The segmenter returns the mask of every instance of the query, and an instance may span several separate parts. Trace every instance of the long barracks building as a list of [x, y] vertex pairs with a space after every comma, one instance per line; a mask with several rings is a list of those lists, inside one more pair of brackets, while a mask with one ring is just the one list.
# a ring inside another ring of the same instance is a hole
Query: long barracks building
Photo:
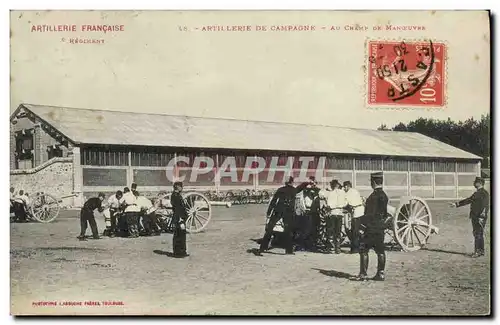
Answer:
[[[472, 184], [475, 177], [480, 175], [480, 157], [417, 133], [371, 130], [325, 126], [136, 113], [21, 104], [11, 116], [11, 150], [10, 154], [11, 174], [11, 186], [33, 193], [43, 191], [59, 197], [75, 194], [74, 198], [64, 200], [67, 205], [80, 206], [84, 198], [100, 191], [110, 193], [129, 185], [133, 182], [138, 183], [140, 192], [152, 193], [171, 189], [173, 177], [168, 177], [168, 170], [184, 180], [186, 188], [203, 191], [213, 190], [277, 188], [283, 184], [287, 169], [291, 169], [294, 176], [315, 176], [323, 186], [331, 179], [348, 180], [365, 196], [371, 191], [369, 174], [374, 171], [384, 171], [384, 187], [390, 198], [411, 195], [427, 198], [454, 199], [469, 196], [473, 188]], [[257, 168], [251, 160], [257, 157], [265, 162], [266, 168], [257, 174], [252, 173]], [[213, 166], [203, 165], [206, 161], [214, 161]], [[228, 162], [233, 173], [227, 173]], [[303, 170], [305, 160], [308, 164], [307, 170]]]

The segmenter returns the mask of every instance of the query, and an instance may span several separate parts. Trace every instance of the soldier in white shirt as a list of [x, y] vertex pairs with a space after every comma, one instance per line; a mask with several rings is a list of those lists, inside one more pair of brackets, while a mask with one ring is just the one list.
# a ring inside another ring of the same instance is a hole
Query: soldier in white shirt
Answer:
[[155, 210], [153, 203], [149, 199], [144, 196], [141, 196], [138, 192], [134, 192], [137, 196], [137, 204], [141, 210], [142, 224], [144, 228], [145, 234], [147, 236], [156, 235], [160, 234], [156, 225]]
[[332, 191], [330, 191], [327, 199], [327, 203], [331, 210], [330, 216], [327, 219], [327, 236], [330, 242], [333, 242], [334, 249], [336, 255], [341, 253], [340, 247], [341, 243], [340, 241], [341, 237], [344, 207], [345, 203], [345, 193], [346, 192], [342, 191], [340, 183], [336, 180], [332, 180], [331, 185]]
[[108, 235], [110, 237], [115, 237], [117, 229], [117, 215], [120, 209], [123, 202], [123, 192], [119, 190], [114, 194], [108, 198], [107, 203], [107, 209], [105, 209], [104, 213], [106, 226], [106, 230], [104, 231], [104, 235]]
[[320, 196], [326, 200], [326, 206], [329, 211], [326, 215], [326, 232], [327, 250], [330, 251], [334, 249], [336, 254], [341, 254], [340, 244], [343, 216], [345, 201], [345, 193], [342, 191], [341, 186], [338, 180], [332, 180], [330, 183], [330, 190], [320, 192]]
[[23, 222], [21, 223], [27, 222], [27, 211], [29, 204], [30, 204], [28, 195], [22, 190], [20, 190], [17, 196], [15, 196], [13, 203], [13, 211], [15, 215], [15, 217], [18, 222]]
[[123, 204], [125, 207], [124, 213], [126, 220], [129, 234], [129, 238], [135, 238], [139, 237], [138, 222], [139, 215], [140, 211], [140, 207], [137, 203], [137, 197], [130, 191], [123, 194]]
[[361, 218], [364, 214], [364, 206], [362, 198], [360, 194], [356, 189], [352, 188], [352, 185], [350, 181], [346, 181], [343, 183], [346, 194], [345, 196], [346, 200], [346, 209], [350, 210], [352, 215], [351, 226], [352, 233], [351, 246], [351, 254], [359, 253], [359, 231]]

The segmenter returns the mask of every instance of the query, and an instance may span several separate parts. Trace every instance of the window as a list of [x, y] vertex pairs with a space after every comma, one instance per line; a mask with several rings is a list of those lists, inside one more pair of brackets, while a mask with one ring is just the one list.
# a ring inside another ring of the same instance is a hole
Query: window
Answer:
[[[16, 136], [16, 149], [15, 154], [18, 168], [24, 168], [29, 165], [33, 166], [33, 161], [34, 157], [33, 152], [33, 136], [29, 130], [23, 133], [19, 132]], [[29, 163], [25, 162], [20, 164], [19, 161], [30, 161]], [[30, 166], [26, 168], [31, 168]]]
[[384, 171], [408, 171], [408, 161], [400, 159], [385, 159], [383, 163], [383, 167]]
[[458, 163], [457, 166], [458, 172], [461, 173], [476, 173], [477, 169], [477, 164], [475, 163]]
[[51, 159], [57, 157], [62, 157], [63, 155], [63, 151], [61, 147], [59, 146], [49, 146], [47, 147], [48, 155], [48, 159]]
[[357, 159], [355, 160], [355, 164], [356, 170], [377, 171], [383, 170], [382, 169], [382, 160], [373, 158], [373, 159], [368, 158], [365, 158], [361, 159]]
[[82, 148], [81, 155], [81, 164], [89, 166], [128, 166], [128, 151], [123, 149], [97, 148]]
[[352, 158], [348, 158], [331, 156], [327, 156], [326, 161], [326, 169], [337, 170], [352, 170], [354, 166], [354, 163]]
[[430, 161], [411, 161], [410, 164], [410, 171], [415, 172], [432, 172], [432, 162]]
[[18, 135], [16, 139], [16, 148], [18, 152], [24, 151], [28, 151], [33, 150], [33, 136], [31, 135]]
[[437, 172], [447, 172], [454, 173], [455, 171], [455, 162], [447, 162], [437, 161], [439, 162], [434, 162], [434, 171]]

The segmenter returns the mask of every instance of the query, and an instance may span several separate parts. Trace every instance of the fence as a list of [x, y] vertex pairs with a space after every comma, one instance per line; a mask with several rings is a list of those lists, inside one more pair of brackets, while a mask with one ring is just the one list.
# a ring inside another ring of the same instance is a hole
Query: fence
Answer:
[[[247, 164], [247, 158], [257, 156], [250, 153], [235, 153], [221, 154], [210, 152], [185, 152], [177, 153], [158, 149], [148, 153], [130, 151], [126, 153], [123, 149], [102, 151], [84, 149], [81, 156], [82, 160], [83, 192], [113, 192], [134, 182], [140, 185], [141, 191], [150, 192], [169, 191], [172, 187], [172, 179], [167, 176], [167, 171], [182, 179], [186, 189], [225, 191], [243, 189], [267, 189], [282, 186], [289, 175], [296, 177], [296, 182], [306, 181], [309, 176], [315, 176], [321, 187], [325, 187], [330, 180], [350, 181], [365, 196], [371, 192], [370, 174], [375, 171], [384, 171], [384, 188], [389, 197], [394, 198], [406, 195], [412, 195], [427, 198], [449, 199], [469, 196], [474, 189], [472, 184], [479, 171], [478, 163], [444, 161], [420, 161], [416, 160], [342, 157], [330, 155], [305, 157], [300, 158], [309, 163], [307, 169], [300, 169], [297, 163], [299, 157], [274, 154], [267, 154], [263, 159], [266, 168], [254, 176], [255, 166]], [[213, 166], [203, 165], [204, 157], [209, 158], [214, 162]], [[229, 159], [230, 164], [237, 167], [230, 171], [225, 169]], [[200, 166], [193, 168], [192, 161], [201, 160]], [[176, 159], [174, 168], [168, 163], [172, 159]]]

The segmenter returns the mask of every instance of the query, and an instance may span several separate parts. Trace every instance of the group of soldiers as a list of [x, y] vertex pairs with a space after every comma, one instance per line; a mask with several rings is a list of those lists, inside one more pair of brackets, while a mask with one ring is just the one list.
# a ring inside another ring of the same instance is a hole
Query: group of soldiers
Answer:
[[144, 229], [144, 235], [159, 235], [159, 230], [154, 219], [156, 215], [148, 211], [153, 205], [150, 200], [140, 195], [137, 189], [137, 184], [133, 183], [130, 188], [125, 187], [123, 191], [119, 190], [105, 201], [105, 193], [99, 193], [97, 197], [92, 197], [85, 202], [81, 210], [80, 215], [81, 230], [80, 234], [77, 238], [82, 241], [86, 239], [85, 235], [88, 225], [90, 225], [93, 239], [100, 239], [99, 233], [94, 214], [96, 211], [104, 216], [106, 225], [103, 235], [114, 237], [117, 235], [133, 238], [139, 237], [141, 225], [140, 221], [142, 217], [142, 226]]
[[[123, 191], [119, 190], [114, 194], [110, 196], [105, 203], [105, 193], [99, 193], [97, 197], [92, 197], [85, 202], [80, 213], [80, 220], [81, 230], [80, 234], [77, 238], [82, 241], [86, 240], [85, 235], [89, 224], [94, 239], [100, 239], [99, 233], [94, 214], [97, 211], [105, 216], [106, 228], [103, 234], [110, 237], [114, 237], [120, 235], [130, 238], [139, 238], [142, 218], [143, 235], [148, 236], [154, 235], [157, 236], [161, 234], [161, 229], [157, 223], [155, 211], [157, 207], [150, 200], [143, 196], [141, 196], [137, 190], [137, 184], [133, 183], [130, 188], [126, 187]], [[171, 204], [173, 212], [172, 222], [173, 228], [173, 255], [176, 257], [184, 257], [188, 256], [186, 249], [186, 228], [185, 223], [188, 216], [188, 210], [182, 194], [183, 186], [182, 182], [176, 182], [174, 185], [174, 191], [171, 196]], [[160, 205], [160, 199], [155, 204]]]
[[[330, 181], [330, 188], [326, 190], [319, 189], [314, 178], [295, 187], [293, 177], [289, 178], [285, 185], [277, 190], [271, 201], [267, 212], [270, 217], [265, 230], [265, 234], [255, 255], [261, 256], [268, 248], [277, 222], [282, 219], [284, 227], [285, 250], [286, 254], [294, 254], [293, 233], [298, 233], [300, 248], [310, 249], [314, 241], [318, 247], [322, 244], [327, 252], [340, 253], [341, 233], [344, 211], [349, 210], [352, 217], [351, 253], [360, 253], [360, 273], [352, 280], [367, 281], [368, 253], [371, 248], [377, 253], [378, 267], [374, 280], [383, 281], [386, 262], [384, 238], [387, 213], [388, 197], [383, 189], [383, 172], [371, 173], [371, 184], [373, 191], [364, 204], [359, 192], [347, 181], [342, 184], [336, 180]], [[130, 189], [126, 187], [123, 191], [118, 191], [105, 201], [105, 194], [101, 193], [85, 202], [80, 213], [81, 230], [78, 240], [86, 240], [85, 233], [89, 224], [94, 239], [100, 238], [94, 215], [95, 211], [105, 215], [106, 229], [103, 234], [112, 237], [125, 231], [131, 239], [138, 237], [141, 217], [145, 235], [160, 235], [161, 230], [157, 223], [155, 211], [156, 206], [137, 191], [137, 184], [133, 183]], [[484, 188], [484, 179], [477, 177], [474, 182], [476, 192], [468, 198], [450, 205], [456, 207], [471, 204], [470, 217], [472, 224], [475, 249], [472, 257], [484, 256], [484, 230], [489, 212], [489, 194]], [[175, 181], [170, 201], [173, 212], [172, 222], [173, 228], [173, 254], [176, 258], [189, 256], [186, 249], [186, 223], [189, 213], [187, 205], [182, 195], [183, 183]], [[21, 190], [17, 193], [11, 188], [11, 211], [21, 223], [27, 221], [28, 194]], [[310, 207], [309, 212], [317, 212], [301, 220], [307, 220], [306, 224], [297, 223], [296, 216], [302, 213], [297, 211], [296, 199], [302, 191], [305, 205]]]
[[30, 203], [29, 194], [21, 189], [16, 194], [15, 188], [11, 186], [10, 191], [10, 213], [14, 215], [14, 221], [17, 222], [24, 223], [28, 221], [28, 207]]
[[[279, 189], [270, 202], [267, 213], [270, 217], [267, 234], [261, 244], [261, 252], [269, 246], [270, 235], [276, 223], [282, 219], [285, 228], [284, 235], [285, 246], [289, 255], [293, 253], [293, 243], [297, 244], [294, 250], [318, 251], [337, 254], [341, 254], [342, 227], [345, 211], [349, 211], [352, 216], [352, 224], [353, 232], [350, 253], [359, 253], [358, 231], [360, 217], [364, 215], [365, 208], [360, 194], [352, 185], [350, 181], [346, 181], [342, 184], [337, 180], [332, 180], [328, 189], [322, 190], [318, 187], [314, 177], [296, 187], [293, 186], [294, 178], [290, 177], [284, 186]], [[282, 218], [284, 214], [289, 217]]]
[[[311, 211], [319, 211], [319, 213], [302, 219], [310, 220], [325, 218], [327, 248], [333, 249], [336, 254], [340, 253], [340, 233], [342, 226], [344, 209], [350, 210], [352, 218], [352, 230], [351, 253], [359, 253], [360, 259], [360, 273], [350, 279], [356, 281], [368, 281], [367, 273], [369, 262], [368, 252], [373, 249], [377, 255], [377, 273], [372, 279], [376, 281], [385, 281], [386, 252], [384, 242], [388, 203], [389, 199], [383, 189], [383, 172], [378, 172], [370, 174], [372, 192], [364, 204], [359, 192], [352, 188], [351, 182], [343, 182], [344, 191], [342, 191], [340, 183], [336, 180], [331, 181], [329, 190], [319, 190], [314, 179], [294, 187], [294, 180], [291, 176], [284, 186], [278, 189], [271, 202], [268, 211], [270, 218], [258, 251], [254, 251], [255, 255], [262, 256], [263, 252], [269, 249], [269, 243], [272, 237], [276, 223], [281, 219], [284, 225], [285, 249], [285, 254], [294, 254], [293, 240], [293, 233], [297, 226], [294, 218], [299, 214], [296, 210], [296, 198], [298, 193], [303, 192], [305, 198], [315, 195], [323, 200], [326, 204], [316, 209], [311, 208]], [[450, 205], [457, 207], [471, 204], [470, 218], [472, 223], [475, 247], [475, 251], [472, 257], [484, 256], [484, 229], [489, 211], [489, 194], [484, 188], [484, 179], [477, 177], [474, 182], [476, 192], [470, 197]], [[320, 238], [321, 231], [317, 232]]]

